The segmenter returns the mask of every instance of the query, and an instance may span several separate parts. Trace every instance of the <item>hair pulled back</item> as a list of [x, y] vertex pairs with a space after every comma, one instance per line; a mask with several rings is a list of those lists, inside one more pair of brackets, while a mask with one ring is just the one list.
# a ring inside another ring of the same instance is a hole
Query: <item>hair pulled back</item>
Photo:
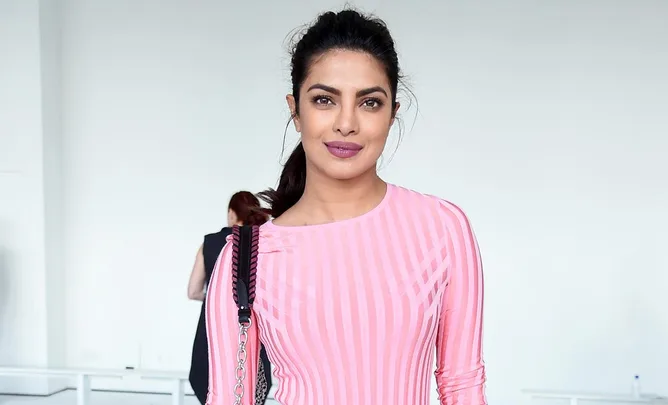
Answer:
[[[302, 35], [291, 51], [291, 70], [292, 92], [296, 106], [295, 116], [299, 115], [300, 90], [308, 74], [310, 66], [316, 58], [334, 49], [364, 52], [376, 58], [384, 67], [391, 88], [392, 106], [394, 111], [400, 75], [398, 57], [393, 39], [385, 23], [380, 19], [352, 10], [345, 10], [338, 12], [327, 12], [320, 15], [317, 19]], [[276, 190], [270, 189], [257, 194], [270, 205], [270, 212], [273, 217], [278, 217], [295, 204], [303, 195], [306, 183], [306, 156], [301, 141], [293, 151], [284, 165]]]
[[261, 225], [268, 221], [269, 217], [267, 213], [262, 208], [259, 200], [254, 194], [248, 191], [239, 191], [232, 196], [229, 203], [228, 208], [234, 211], [239, 221], [240, 221], [245, 225]]

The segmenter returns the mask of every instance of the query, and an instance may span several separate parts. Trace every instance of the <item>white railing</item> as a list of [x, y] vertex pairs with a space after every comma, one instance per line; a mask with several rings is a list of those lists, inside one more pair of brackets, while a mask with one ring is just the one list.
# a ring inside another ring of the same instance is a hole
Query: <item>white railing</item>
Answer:
[[183, 405], [185, 396], [184, 388], [184, 384], [188, 379], [188, 374], [185, 372], [174, 372], [154, 370], [128, 369], [99, 369], [37, 368], [9, 367], [0, 367], [0, 376], [15, 376], [64, 377], [75, 377], [77, 381], [76, 387], [77, 395], [77, 405], [90, 405], [91, 379], [97, 377], [105, 378], [112, 377], [122, 378], [125, 377], [135, 377], [143, 379], [160, 380], [166, 380], [171, 381], [172, 385], [171, 396], [172, 394], [172, 405]]
[[526, 389], [521, 392], [533, 399], [566, 399], [570, 400], [570, 405], [581, 405], [580, 401], [595, 402], [629, 404], [662, 405], [668, 404], [668, 397], [662, 397], [652, 394], [644, 394], [639, 398], [635, 398], [631, 395], [608, 393], [584, 392], [579, 391], [553, 390]]

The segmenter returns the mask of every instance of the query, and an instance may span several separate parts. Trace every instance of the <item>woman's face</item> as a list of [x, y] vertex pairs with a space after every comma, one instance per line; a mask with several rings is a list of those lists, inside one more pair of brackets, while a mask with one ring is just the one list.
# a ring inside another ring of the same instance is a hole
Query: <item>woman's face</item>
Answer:
[[238, 218], [235, 212], [230, 208], [229, 210], [228, 208], [227, 222], [228, 220], [228, 227], [231, 227], [237, 224], [238, 222]]
[[309, 73], [300, 90], [299, 114], [296, 115], [295, 99], [291, 94], [286, 97], [294, 119], [295, 129], [300, 132], [309, 170], [314, 170], [327, 177], [342, 180], [354, 179], [376, 169], [376, 164], [384, 149], [390, 129], [399, 105], [392, 111], [392, 96], [389, 82], [382, 65], [373, 57], [365, 53], [345, 50], [332, 50], [317, 58], [310, 66]]

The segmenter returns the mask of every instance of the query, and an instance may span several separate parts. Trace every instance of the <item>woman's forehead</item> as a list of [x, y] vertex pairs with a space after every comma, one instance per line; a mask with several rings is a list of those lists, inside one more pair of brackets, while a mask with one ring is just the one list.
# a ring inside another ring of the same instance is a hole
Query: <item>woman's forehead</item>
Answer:
[[312, 83], [319, 83], [329, 87], [335, 88], [341, 91], [355, 91], [366, 88], [380, 86], [389, 89], [388, 79], [383, 65], [374, 57], [364, 52], [344, 50], [332, 50], [313, 60], [312, 64], [309, 68], [309, 73], [304, 83], [306, 88], [305, 91]]

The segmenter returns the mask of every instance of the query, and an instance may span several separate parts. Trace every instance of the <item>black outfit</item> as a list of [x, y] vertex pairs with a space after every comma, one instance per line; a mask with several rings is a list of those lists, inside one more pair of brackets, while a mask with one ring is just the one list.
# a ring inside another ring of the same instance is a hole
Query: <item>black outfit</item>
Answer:
[[[201, 404], [205, 404], [208, 392], [209, 376], [208, 349], [208, 343], [205, 320], [206, 312], [206, 299], [202, 304], [193, 347], [189, 381], [194, 392]], [[215, 265], [219, 255], [226, 243], [226, 239], [232, 232], [232, 228], [224, 227], [222, 230], [216, 233], [205, 235], [202, 247], [206, 277], [206, 285], [208, 286]], [[260, 359], [263, 364], [268, 387], [269, 390], [272, 386], [271, 371], [271, 367], [264, 346], [261, 344], [260, 355]]]

